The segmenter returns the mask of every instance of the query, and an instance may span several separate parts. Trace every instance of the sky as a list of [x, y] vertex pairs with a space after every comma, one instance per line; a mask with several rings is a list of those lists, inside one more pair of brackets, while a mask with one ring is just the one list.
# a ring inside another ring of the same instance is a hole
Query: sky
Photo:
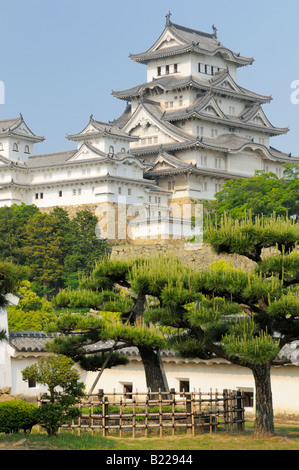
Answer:
[[1, 20], [0, 39], [1, 48], [0, 83], [5, 84], [5, 103], [0, 105], [0, 120], [16, 117], [21, 113], [30, 129], [36, 134], [45, 137], [46, 141], [35, 145], [35, 154], [58, 152], [75, 148], [77, 144], [66, 139], [66, 135], [79, 132], [85, 127], [91, 114], [98, 120], [107, 122], [116, 118], [124, 111], [125, 103], [111, 96], [112, 90], [124, 90], [146, 81], [146, 66], [130, 61], [129, 54], [142, 52], [150, 48], [163, 31], [167, 12], [172, 11], [172, 22], [206, 32], [212, 32], [212, 24], [217, 27], [219, 40], [227, 47], [247, 57], [255, 57], [253, 65], [239, 69], [238, 84], [259, 94], [272, 95], [273, 101], [263, 107], [270, 122], [277, 127], [290, 127], [288, 135], [271, 138], [271, 146], [299, 157], [299, 104], [291, 103], [291, 95], [295, 90], [290, 87], [295, 80], [299, 91], [299, 29], [298, 25], [299, 9], [299, 0], [247, 0], [155, 0], [146, 1], [130, 0], [16, 0], [9, 2], [0, 0], [0, 16]]

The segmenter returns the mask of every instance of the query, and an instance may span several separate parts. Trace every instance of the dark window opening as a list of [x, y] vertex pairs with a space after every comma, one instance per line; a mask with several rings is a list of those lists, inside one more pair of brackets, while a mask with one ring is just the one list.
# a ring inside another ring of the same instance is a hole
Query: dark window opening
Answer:
[[189, 380], [180, 380], [179, 383], [179, 389], [180, 393], [189, 393], [190, 391], [190, 384]]
[[131, 383], [125, 383], [127, 384], [123, 384], [123, 389], [124, 395], [131, 397], [132, 397], [133, 389], [133, 384]]
[[246, 392], [242, 391], [243, 399], [244, 408], [245, 407], [253, 408], [254, 406], [254, 396], [253, 392]]
[[36, 381], [33, 379], [29, 379], [28, 382], [28, 387], [31, 388], [35, 388], [36, 386]]

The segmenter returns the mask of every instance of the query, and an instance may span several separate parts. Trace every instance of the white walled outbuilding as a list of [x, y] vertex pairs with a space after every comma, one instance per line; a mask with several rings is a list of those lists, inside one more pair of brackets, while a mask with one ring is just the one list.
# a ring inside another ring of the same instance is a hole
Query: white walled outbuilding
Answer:
[[[240, 390], [246, 394], [249, 399], [245, 414], [249, 417], [254, 414], [255, 390], [253, 375], [249, 369], [234, 365], [223, 359], [202, 360], [196, 359], [183, 359], [170, 352], [163, 352], [162, 358], [169, 388], [174, 388], [178, 393], [187, 382], [190, 392], [201, 390], [204, 394], [216, 389], [220, 392], [225, 389], [232, 390]], [[10, 332], [10, 344], [7, 343], [7, 351], [10, 361], [9, 365], [10, 369], [6, 375], [11, 377], [10, 385], [12, 394], [22, 394], [25, 399], [34, 399], [41, 393], [46, 391], [45, 387], [37, 386], [30, 386], [22, 380], [22, 369], [36, 362], [39, 357], [46, 354], [43, 350], [43, 345], [50, 339], [43, 332]], [[299, 419], [299, 366], [294, 363], [272, 367], [272, 386], [274, 413], [276, 417]], [[123, 393], [126, 387], [130, 387], [133, 392], [145, 393], [147, 389], [143, 365], [136, 349], [129, 348], [123, 352], [129, 359], [129, 364], [105, 370], [97, 383], [93, 393], [97, 393], [101, 388], [107, 393]], [[97, 372], [86, 372], [76, 366], [80, 372], [82, 380], [85, 384], [87, 393], [89, 392], [98, 374]]]

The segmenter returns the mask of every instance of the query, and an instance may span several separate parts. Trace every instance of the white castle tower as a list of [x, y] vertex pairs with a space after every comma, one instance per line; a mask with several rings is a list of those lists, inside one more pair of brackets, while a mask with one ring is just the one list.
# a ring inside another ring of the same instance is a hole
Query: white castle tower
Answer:
[[280, 178], [283, 173], [283, 164], [292, 161], [289, 155], [277, 150], [270, 145], [270, 138], [287, 133], [289, 129], [272, 126], [265, 114], [262, 106], [272, 100], [271, 96], [263, 96], [242, 87], [237, 83], [238, 68], [251, 65], [255, 59], [245, 57], [225, 47], [218, 38], [215, 26], [212, 33], [206, 33], [175, 24], [171, 22], [169, 12], [163, 33], [146, 52], [130, 55], [131, 60], [147, 66], [147, 81], [124, 91], [114, 91], [112, 96], [128, 102], [125, 113], [114, 123], [133, 136], [138, 136], [139, 140], [131, 143], [131, 153], [147, 161], [149, 166], [145, 176], [154, 178], [160, 187], [172, 191], [172, 199], [181, 200], [188, 198], [203, 200], [212, 199], [226, 181], [242, 177], [252, 177], [257, 170], [276, 173]]

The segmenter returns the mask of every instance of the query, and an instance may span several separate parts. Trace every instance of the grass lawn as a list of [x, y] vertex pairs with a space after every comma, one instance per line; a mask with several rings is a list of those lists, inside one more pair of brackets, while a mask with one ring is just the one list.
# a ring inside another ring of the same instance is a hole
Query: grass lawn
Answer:
[[34, 432], [29, 435], [21, 434], [6, 435], [0, 433], [0, 450], [84, 450], [125, 451], [153, 451], [158, 450], [171, 451], [220, 450], [299, 450], [299, 425], [295, 426], [284, 426], [280, 425], [276, 426], [276, 436], [270, 439], [253, 439], [253, 425], [247, 424], [244, 432], [227, 434], [222, 431], [212, 435], [206, 434], [194, 437], [188, 436], [167, 437], [161, 438], [154, 437], [133, 439], [131, 438], [122, 438], [114, 437], [104, 438], [99, 434], [92, 435], [88, 433], [83, 433], [79, 436], [74, 433], [63, 432], [56, 437], [50, 438], [45, 433], [38, 433]]

